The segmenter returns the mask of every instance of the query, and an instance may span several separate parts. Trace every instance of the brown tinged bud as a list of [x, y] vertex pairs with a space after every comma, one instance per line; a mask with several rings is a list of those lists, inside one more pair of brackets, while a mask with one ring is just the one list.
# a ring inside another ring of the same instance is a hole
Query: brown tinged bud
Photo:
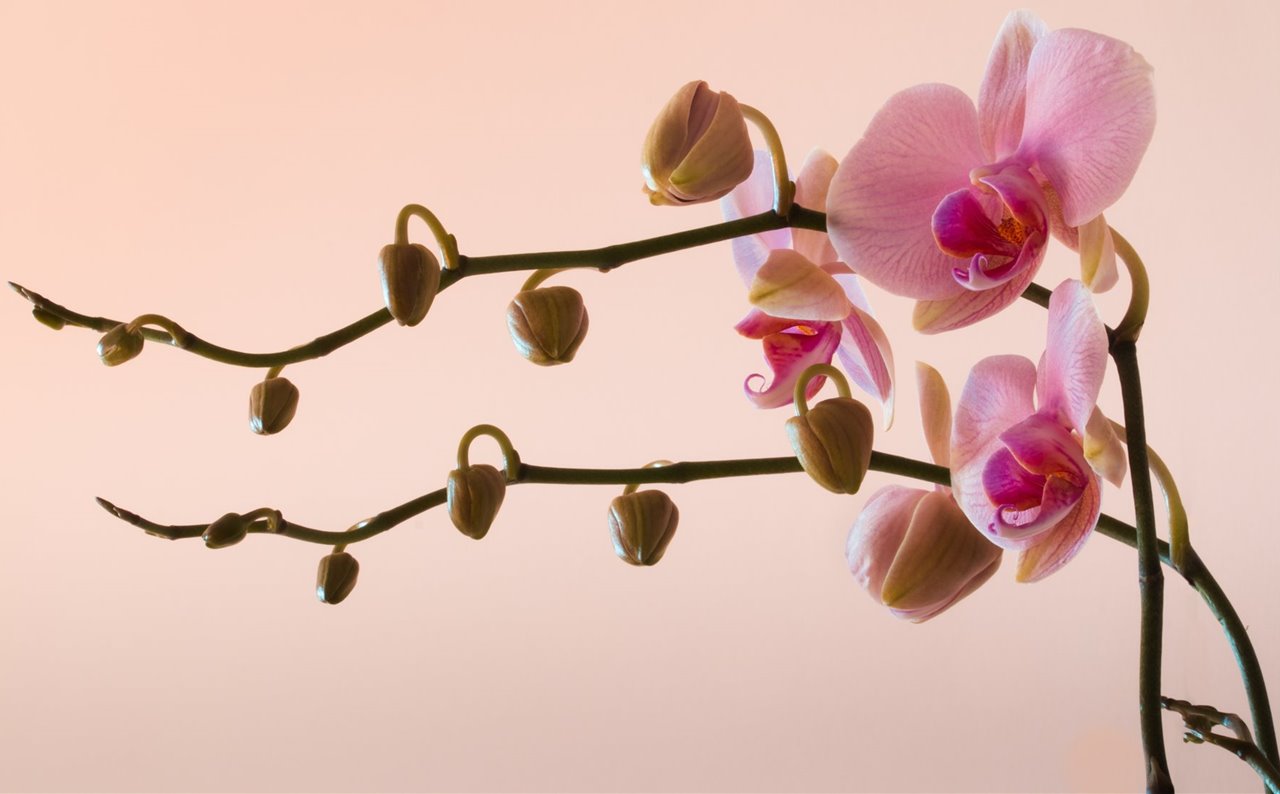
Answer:
[[202, 539], [208, 548], [213, 549], [225, 548], [240, 542], [246, 537], [251, 520], [245, 516], [235, 513], [228, 513], [209, 525], [202, 534]]
[[295, 416], [299, 399], [299, 391], [293, 383], [284, 377], [271, 377], [257, 383], [252, 387], [249, 400], [249, 414], [250, 426], [253, 432], [262, 435], [268, 435], [280, 432], [288, 426]]
[[441, 270], [437, 259], [423, 244], [396, 243], [385, 246], [380, 252], [379, 265], [385, 306], [401, 326], [415, 326], [425, 318], [438, 290], [441, 276]]
[[39, 307], [32, 308], [32, 314], [35, 319], [42, 324], [54, 330], [60, 330], [65, 327], [66, 321], [61, 317], [46, 310]]
[[466, 536], [479, 540], [487, 534], [504, 499], [506, 483], [506, 474], [491, 465], [477, 464], [464, 469], [456, 469], [450, 472], [447, 479], [447, 502], [449, 515], [454, 525]]
[[318, 566], [316, 584], [316, 596], [323, 603], [335, 605], [342, 602], [352, 591], [356, 583], [359, 570], [359, 562], [350, 554], [344, 551], [332, 553], [322, 558]]
[[712, 201], [725, 195], [750, 176], [754, 166], [754, 153], [743, 112], [735, 99], [728, 93], [712, 91], [705, 81], [693, 81], [682, 87], [664, 107], [648, 132], [642, 151], [642, 168], [650, 201], [654, 204], [678, 205]]
[[621, 495], [613, 499], [609, 509], [608, 521], [615, 552], [619, 558], [632, 565], [649, 566], [656, 564], [662, 557], [676, 530], [679, 514], [678, 508], [666, 493], [656, 490], [646, 490]]
[[102, 362], [108, 366], [116, 366], [132, 359], [141, 353], [145, 342], [141, 331], [126, 324], [120, 324], [105, 333], [97, 347], [98, 354]]
[[786, 428], [793, 449], [803, 468], [815, 482], [835, 493], [853, 494], [858, 491], [869, 466], [874, 437], [874, 425], [870, 412], [865, 405], [849, 397], [838, 397], [825, 400], [807, 411], [804, 415], [792, 417], [786, 421]]
[[519, 354], [537, 365], [548, 366], [567, 363], [573, 359], [586, 334], [588, 327], [588, 317], [581, 294], [572, 288], [564, 286], [551, 286], [522, 291], [515, 296], [507, 310], [508, 330]]

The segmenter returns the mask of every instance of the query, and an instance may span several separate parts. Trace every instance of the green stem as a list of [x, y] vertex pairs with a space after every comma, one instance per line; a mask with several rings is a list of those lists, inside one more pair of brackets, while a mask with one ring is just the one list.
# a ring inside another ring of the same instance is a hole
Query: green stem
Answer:
[[1139, 680], [1139, 714], [1143, 746], [1146, 762], [1148, 792], [1172, 792], [1161, 722], [1160, 689], [1163, 622], [1163, 577], [1157, 545], [1154, 500], [1148, 459], [1142, 396], [1135, 344], [1131, 341], [1120, 341], [1112, 346], [1111, 355], [1115, 361], [1120, 380], [1128, 442], [1127, 446], [1136, 519], [1140, 598], [1141, 602]]

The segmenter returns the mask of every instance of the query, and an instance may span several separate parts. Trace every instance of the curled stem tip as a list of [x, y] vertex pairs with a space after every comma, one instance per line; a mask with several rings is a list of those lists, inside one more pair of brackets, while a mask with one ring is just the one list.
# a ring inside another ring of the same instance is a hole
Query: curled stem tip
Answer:
[[1149, 279], [1145, 266], [1133, 246], [1118, 232], [1112, 227], [1111, 232], [1116, 252], [1124, 263], [1129, 273], [1131, 282], [1131, 295], [1128, 309], [1115, 329], [1114, 340], [1121, 342], [1136, 342], [1139, 336], [1147, 315], [1150, 301], [1150, 286]]
[[[642, 468], [647, 469], [675, 465], [672, 461], [664, 459], [659, 459], [645, 464]], [[624, 488], [623, 495], [630, 495], [639, 489], [639, 483], [629, 483]]]
[[512, 443], [506, 433], [496, 426], [489, 424], [481, 424], [473, 427], [464, 434], [459, 443], [457, 455], [457, 469], [462, 470], [469, 468], [469, 451], [471, 443], [477, 438], [483, 435], [491, 436], [499, 445], [503, 459], [505, 472], [509, 482], [513, 482], [519, 477], [520, 458]]
[[545, 268], [534, 271], [524, 282], [519, 291], [523, 292], [535, 289], [556, 274], [569, 270], [570, 268], [560, 267], [562, 268]]
[[144, 325], [151, 325], [160, 327], [170, 335], [172, 344], [180, 348], [186, 348], [191, 344], [192, 335], [174, 321], [160, 314], [148, 313], [137, 317], [126, 325], [131, 332], [140, 330]]
[[774, 174], [774, 212], [783, 217], [789, 213], [794, 201], [795, 185], [790, 180], [783, 147], [780, 138], [775, 127], [765, 114], [753, 107], [740, 103], [740, 108], [745, 118], [757, 127], [765, 140], [770, 156]]
[[395, 243], [405, 245], [408, 241], [408, 222], [411, 217], [416, 216], [422, 219], [430, 229], [441, 251], [445, 270], [457, 270], [460, 266], [460, 260], [456, 238], [447, 232], [437, 216], [424, 206], [417, 204], [411, 204], [404, 206], [397, 217], [395, 228]]
[[823, 376], [830, 378], [835, 384], [840, 396], [844, 398], [851, 398], [851, 392], [848, 382], [844, 374], [832, 365], [824, 363], [819, 363], [810, 366], [803, 371], [794, 388], [793, 397], [797, 415], [802, 416], [807, 415], [809, 408], [806, 395], [808, 385], [814, 377]]

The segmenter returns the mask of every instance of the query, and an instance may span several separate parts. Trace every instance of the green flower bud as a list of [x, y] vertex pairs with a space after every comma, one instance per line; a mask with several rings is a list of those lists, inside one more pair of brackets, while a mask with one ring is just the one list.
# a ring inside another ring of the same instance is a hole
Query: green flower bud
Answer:
[[352, 555], [344, 551], [330, 554], [322, 558], [318, 566], [316, 584], [316, 595], [321, 602], [335, 605], [342, 602], [352, 591], [356, 583], [359, 570], [359, 563]]
[[108, 331], [101, 339], [97, 347], [98, 354], [102, 362], [108, 366], [116, 366], [132, 359], [139, 355], [143, 348], [145, 341], [140, 329], [131, 329], [127, 324], [120, 324]]
[[479, 540], [487, 534], [505, 497], [506, 474], [489, 464], [477, 464], [464, 469], [456, 469], [450, 472], [447, 479], [447, 502], [449, 515], [453, 523], [464, 535]]
[[508, 330], [519, 354], [533, 363], [544, 366], [567, 363], [573, 359], [588, 330], [588, 317], [581, 294], [572, 288], [564, 286], [552, 286], [523, 291], [517, 294], [507, 308]]
[[42, 324], [54, 330], [60, 330], [65, 327], [66, 322], [63, 318], [44, 309], [36, 307], [32, 309], [32, 316]]
[[677, 507], [664, 492], [656, 490], [644, 490], [622, 495], [613, 499], [609, 509], [608, 522], [615, 552], [619, 558], [632, 565], [649, 566], [656, 564], [662, 557], [675, 532], [679, 515]]
[[439, 288], [441, 271], [437, 258], [424, 246], [419, 244], [395, 243], [384, 247], [380, 252], [379, 267], [385, 306], [401, 326], [415, 326], [425, 318]]
[[295, 385], [285, 377], [272, 377], [259, 382], [252, 387], [249, 400], [249, 417], [251, 430], [256, 434], [269, 435], [279, 432], [289, 425], [296, 413], [299, 397], [299, 391]]
[[786, 428], [793, 449], [803, 468], [813, 480], [828, 490], [838, 493], [852, 494], [858, 491], [869, 466], [874, 436], [874, 424], [869, 410], [862, 403], [847, 397], [826, 399], [803, 415], [787, 419]]
[[251, 521], [244, 516], [236, 513], [228, 513], [209, 525], [202, 534], [202, 538], [208, 548], [213, 549], [225, 548], [240, 542], [246, 537]]

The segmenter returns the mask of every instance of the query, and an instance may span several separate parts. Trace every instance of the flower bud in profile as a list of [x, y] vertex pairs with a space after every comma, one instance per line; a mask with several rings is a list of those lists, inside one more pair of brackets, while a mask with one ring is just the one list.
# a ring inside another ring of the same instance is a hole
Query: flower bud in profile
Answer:
[[344, 551], [330, 554], [321, 559], [317, 569], [316, 590], [317, 598], [323, 603], [335, 605], [342, 602], [352, 591], [356, 583], [359, 570], [358, 561], [350, 554]]
[[448, 474], [446, 489], [448, 512], [453, 523], [464, 535], [479, 540], [487, 534], [505, 497], [506, 474], [489, 464], [477, 464], [464, 469], [455, 469]]
[[262, 435], [269, 435], [279, 432], [287, 427], [294, 417], [298, 406], [299, 391], [293, 383], [284, 377], [271, 377], [257, 383], [252, 387], [249, 402], [249, 414], [250, 426], [253, 432]]
[[564, 286], [550, 286], [519, 292], [507, 307], [508, 330], [518, 352], [529, 361], [542, 366], [550, 366], [569, 362], [573, 359], [588, 330], [588, 317], [581, 294], [575, 289]]
[[694, 81], [683, 86], [665, 106], [649, 130], [642, 151], [642, 168], [650, 201], [656, 205], [677, 205], [706, 202], [721, 198], [749, 177], [754, 167], [754, 153], [743, 113], [737, 101], [728, 93], [712, 91], [705, 81]]
[[401, 326], [415, 326], [425, 318], [439, 287], [441, 271], [437, 258], [423, 244], [395, 243], [386, 246], [380, 251], [379, 266], [385, 306]]
[[202, 534], [202, 538], [208, 548], [215, 549], [224, 548], [240, 542], [246, 537], [251, 520], [245, 516], [235, 513], [228, 513], [209, 525]]
[[679, 513], [676, 506], [666, 493], [656, 490], [646, 490], [621, 495], [613, 499], [609, 509], [608, 523], [615, 552], [623, 561], [636, 566], [650, 566], [656, 564], [662, 557], [676, 530]]
[[35, 319], [42, 324], [54, 330], [60, 330], [65, 327], [66, 321], [60, 316], [39, 307], [32, 308], [32, 314]]
[[846, 397], [826, 399], [807, 411], [805, 415], [792, 417], [786, 421], [786, 428], [793, 449], [803, 468], [813, 480], [828, 490], [838, 493], [853, 494], [858, 491], [869, 466], [874, 437], [874, 425], [869, 409], [859, 401]]
[[104, 334], [96, 348], [101, 361], [108, 366], [116, 366], [135, 358], [142, 351], [144, 344], [144, 338], [139, 328], [132, 328], [126, 324], [119, 324]]
[[1000, 565], [1002, 550], [987, 540], [970, 522], [949, 493], [889, 485], [872, 495], [850, 531], [847, 546], [848, 565], [857, 582], [878, 602], [890, 608], [894, 616], [915, 622], [927, 621], [971, 593], [992, 576]]

